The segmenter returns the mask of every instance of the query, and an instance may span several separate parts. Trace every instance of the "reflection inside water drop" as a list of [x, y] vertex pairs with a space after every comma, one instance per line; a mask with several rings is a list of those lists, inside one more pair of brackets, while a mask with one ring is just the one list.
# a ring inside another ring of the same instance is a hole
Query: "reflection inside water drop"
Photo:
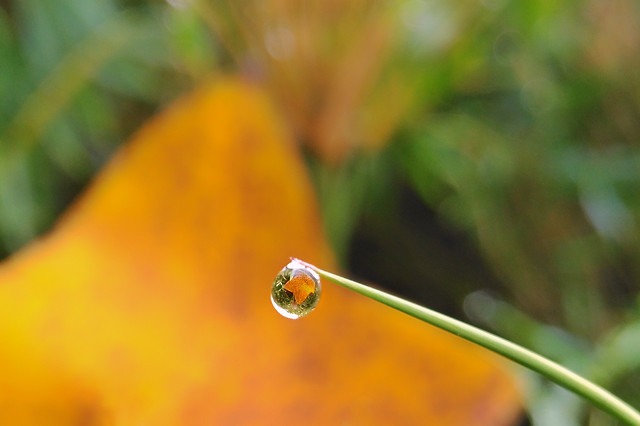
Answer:
[[296, 319], [306, 315], [315, 309], [319, 301], [321, 291], [320, 278], [315, 271], [297, 261], [293, 260], [279, 272], [274, 281], [271, 288], [271, 300], [274, 307], [280, 314], [287, 318]]

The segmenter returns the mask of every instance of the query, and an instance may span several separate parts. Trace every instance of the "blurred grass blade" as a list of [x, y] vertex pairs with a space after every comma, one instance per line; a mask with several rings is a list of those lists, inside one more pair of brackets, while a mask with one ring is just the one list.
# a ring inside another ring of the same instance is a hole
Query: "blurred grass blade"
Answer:
[[[122, 47], [135, 36], [137, 26], [131, 22], [131, 13], [123, 12], [115, 15], [98, 28], [72, 50], [29, 97], [8, 125], [0, 138], [8, 152], [4, 152], [5, 156], [19, 150], [25, 150], [32, 146], [50, 123], [65, 106], [69, 101], [100, 68], [109, 59]], [[0, 168], [0, 173], [5, 172]]]

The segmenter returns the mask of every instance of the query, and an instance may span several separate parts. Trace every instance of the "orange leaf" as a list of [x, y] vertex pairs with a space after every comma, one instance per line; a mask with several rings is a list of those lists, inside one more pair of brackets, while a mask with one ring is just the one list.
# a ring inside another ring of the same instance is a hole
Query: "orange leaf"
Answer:
[[300, 304], [306, 300], [309, 295], [315, 292], [315, 284], [311, 278], [305, 275], [301, 274], [293, 277], [284, 285], [284, 289], [294, 294], [295, 303]]
[[149, 122], [117, 156], [50, 235], [18, 253], [0, 267], [0, 424], [203, 424], [382, 424], [495, 425], [511, 423], [520, 410], [514, 382], [489, 353], [332, 284], [325, 285], [319, 309], [308, 317], [294, 322], [280, 317], [269, 304], [269, 284], [291, 255], [330, 268], [331, 258], [320, 231], [316, 205], [301, 162], [261, 90], [238, 80], [206, 85]]

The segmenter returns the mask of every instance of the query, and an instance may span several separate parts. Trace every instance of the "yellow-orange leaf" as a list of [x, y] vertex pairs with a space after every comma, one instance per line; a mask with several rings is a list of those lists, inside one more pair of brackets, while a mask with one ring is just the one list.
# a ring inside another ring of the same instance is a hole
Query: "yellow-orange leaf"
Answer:
[[313, 280], [309, 277], [305, 275], [301, 274], [293, 277], [284, 285], [284, 289], [294, 294], [295, 303], [300, 304], [306, 300], [309, 295], [315, 292], [315, 284]]
[[114, 159], [50, 235], [19, 252], [0, 267], [0, 424], [135, 424], [172, 425], [253, 424], [383, 424], [495, 425], [510, 423], [518, 413], [518, 396], [512, 379], [491, 355], [454, 337], [328, 283], [323, 290], [324, 299], [315, 313], [294, 322], [280, 317], [269, 304], [269, 287], [275, 275], [292, 255], [331, 269], [331, 257], [320, 232], [316, 205], [301, 162], [261, 90], [234, 80], [206, 85], [148, 123]]

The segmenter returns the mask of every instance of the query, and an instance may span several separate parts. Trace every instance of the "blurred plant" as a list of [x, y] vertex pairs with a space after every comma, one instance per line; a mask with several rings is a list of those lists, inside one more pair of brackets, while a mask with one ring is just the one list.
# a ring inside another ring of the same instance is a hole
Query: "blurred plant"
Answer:
[[373, 0], [310, 2], [298, 2], [277, 0], [240, 2], [202, 0], [198, 4], [206, 17], [235, 58], [239, 65], [264, 79], [285, 112], [299, 139], [324, 161], [334, 166], [343, 162], [358, 149], [379, 145], [386, 141], [405, 110], [409, 87], [401, 82], [405, 69], [392, 61], [403, 33], [398, 33], [398, 4]]
[[[427, 203], [443, 213], [444, 217], [474, 234], [486, 257], [509, 288], [518, 305], [544, 320], [565, 325], [574, 332], [591, 339], [596, 338], [618, 321], [621, 308], [628, 308], [638, 289], [640, 257], [638, 221], [640, 210], [637, 188], [640, 183], [640, 154], [636, 144], [640, 131], [640, 109], [635, 98], [616, 89], [615, 85], [636, 85], [640, 82], [631, 68], [617, 70], [627, 79], [616, 81], [585, 61], [591, 54], [591, 37], [577, 31], [573, 40], [551, 39], [546, 45], [541, 38], [563, 33], [568, 28], [587, 28], [597, 25], [583, 18], [589, 6], [566, 4], [546, 9], [527, 9], [527, 2], [503, 5], [500, 26], [488, 26], [467, 40], [495, 39], [494, 43], [479, 51], [476, 41], [467, 41], [459, 46], [460, 56], [472, 48], [486, 59], [465, 77], [475, 86], [452, 87], [447, 105], [409, 133], [401, 148], [402, 162], [413, 184]], [[638, 10], [628, 3], [625, 14], [640, 22]], [[624, 116], [612, 121], [620, 104], [624, 104]], [[627, 51], [629, 58], [640, 57], [640, 49]], [[611, 111], [611, 96], [616, 96], [616, 111]]]
[[[555, 347], [539, 335], [540, 327], [528, 328], [516, 319], [520, 316], [515, 309], [490, 324], [502, 333], [509, 333], [512, 337], [569, 365], [578, 365], [579, 369], [599, 382], [609, 384], [638, 406], [638, 365], [624, 361], [630, 351], [612, 343], [622, 322], [626, 342], [639, 338], [631, 325], [638, 320], [628, 313], [638, 293], [640, 280], [640, 196], [640, 154], [637, 143], [640, 138], [639, 74], [635, 71], [640, 54], [640, 43], [630, 43], [639, 36], [640, 14], [637, 4], [624, 1], [609, 3], [594, 1], [553, 3], [515, 2], [499, 4], [492, 22], [463, 30], [464, 37], [448, 59], [428, 72], [461, 61], [475, 64], [460, 81], [433, 80], [447, 101], [430, 107], [431, 117], [403, 133], [397, 147], [399, 165], [424, 201], [456, 227], [469, 231], [516, 306], [540, 321], [560, 326]], [[568, 398], [541, 398], [548, 402], [532, 405], [533, 418], [544, 424], [550, 412], [558, 415]], [[601, 352], [609, 353], [608, 363], [618, 374], [602, 372]], [[542, 387], [551, 395], [559, 396], [555, 389]], [[594, 424], [606, 422], [595, 415]], [[556, 416], [555, 423], [567, 424]]]
[[77, 191], [105, 161], [120, 141], [154, 111], [156, 106], [190, 85], [189, 81], [211, 71], [214, 50], [203, 24], [195, 14], [177, 13], [170, 9], [142, 3], [133, 8], [116, 1], [86, 1], [62, 0], [54, 4], [43, 0], [10, 1], [0, 9], [0, 104], [0, 253], [6, 255], [47, 229]]

